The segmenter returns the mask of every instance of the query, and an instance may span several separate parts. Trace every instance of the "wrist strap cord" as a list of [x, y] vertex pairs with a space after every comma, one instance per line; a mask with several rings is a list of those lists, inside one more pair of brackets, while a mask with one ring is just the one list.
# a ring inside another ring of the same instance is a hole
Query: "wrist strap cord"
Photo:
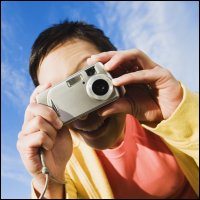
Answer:
[[49, 179], [50, 179], [57, 183], [62, 184], [66, 184], [66, 181], [63, 181], [58, 179], [51, 175], [48, 168], [47, 167], [45, 162], [44, 151], [41, 147], [39, 153], [40, 157], [42, 166], [42, 174], [44, 174], [46, 178], [45, 185], [43, 190], [39, 198], [39, 199], [43, 199], [44, 196], [48, 185]]
[[43, 199], [44, 196], [48, 185], [49, 177], [49, 171], [47, 167], [46, 166], [44, 156], [44, 151], [41, 147], [39, 152], [42, 165], [42, 174], [44, 174], [46, 178], [45, 185], [43, 191], [40, 196], [39, 199]]

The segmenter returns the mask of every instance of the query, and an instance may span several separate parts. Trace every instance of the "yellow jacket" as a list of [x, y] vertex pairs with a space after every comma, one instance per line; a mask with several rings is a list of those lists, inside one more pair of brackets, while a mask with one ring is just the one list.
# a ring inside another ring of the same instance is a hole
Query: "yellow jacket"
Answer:
[[[198, 169], [199, 165], [199, 142], [198, 105], [198, 95], [191, 92], [185, 87], [182, 85], [184, 93], [183, 94], [183, 100], [170, 118], [161, 122], [154, 128], [152, 128], [144, 124], [142, 126], [160, 136], [172, 151], [180, 167], [191, 185], [198, 196], [199, 196], [199, 188], [198, 184], [199, 178], [199, 173]], [[72, 156], [66, 167], [66, 177], [67, 183], [65, 187], [66, 189], [66, 198], [99, 198], [103, 199], [107, 198], [109, 199], [114, 198], [112, 191], [105, 173], [101, 164], [94, 150], [88, 146], [84, 143], [75, 139], [75, 144]], [[32, 187], [32, 198], [37, 198], [34, 192]]]

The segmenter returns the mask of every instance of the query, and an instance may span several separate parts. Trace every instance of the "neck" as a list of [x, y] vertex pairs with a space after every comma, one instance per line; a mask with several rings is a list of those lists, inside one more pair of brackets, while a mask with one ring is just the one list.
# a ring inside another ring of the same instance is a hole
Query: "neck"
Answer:
[[124, 125], [122, 130], [122, 134], [121, 132], [120, 136], [116, 141], [113, 146], [108, 149], [112, 149], [116, 148], [124, 141], [125, 133], [124, 128], [125, 130], [125, 125]]

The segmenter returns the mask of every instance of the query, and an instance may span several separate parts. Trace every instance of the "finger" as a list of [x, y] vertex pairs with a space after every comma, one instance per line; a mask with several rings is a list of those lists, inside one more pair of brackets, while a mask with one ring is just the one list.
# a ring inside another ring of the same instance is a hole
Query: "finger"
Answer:
[[110, 71], [114, 70], [122, 64], [131, 60], [137, 60], [140, 65], [141, 65], [143, 69], [150, 69], [154, 67], [155, 67], [156, 63], [151, 60], [148, 56], [141, 51], [137, 49], [130, 49], [132, 50], [120, 51], [119, 53], [119, 51], [114, 55], [112, 57], [105, 65], [105, 70]]
[[33, 93], [32, 94], [30, 98], [30, 103], [35, 103], [36, 101], [36, 96], [40, 93], [44, 91], [51, 86], [51, 83], [47, 83], [47, 84], [37, 86]]
[[152, 83], [158, 80], [163, 78], [163, 74], [159, 67], [155, 67], [154, 69], [144, 70], [142, 70], [126, 74], [123, 75], [119, 77], [112, 80], [113, 85], [117, 86], [126, 85], [133, 83]]
[[34, 118], [26, 124], [27, 125], [23, 127], [23, 129], [22, 134], [19, 136], [27, 135], [34, 132], [41, 131], [47, 133], [52, 140], [55, 140], [57, 133], [56, 129], [51, 125], [44, 119], [40, 116], [37, 116]]
[[25, 135], [18, 140], [17, 144], [17, 148], [20, 150], [24, 150], [30, 148], [37, 148], [42, 147], [47, 150], [49, 150], [53, 148], [54, 143], [52, 139], [44, 132], [42, 131], [37, 131], [39, 132], [35, 132], [28, 135]]
[[132, 109], [133, 111], [132, 105], [131, 105], [129, 100], [126, 98], [120, 98], [120, 99], [109, 105], [99, 110], [98, 111], [98, 115], [104, 117], [109, 116], [113, 114], [120, 113], [132, 114]]
[[39, 116], [43, 117], [46, 120], [51, 124], [57, 129], [59, 129], [61, 128], [63, 124], [61, 120], [59, 118], [55, 111], [51, 108], [47, 106], [35, 103], [30, 103], [32, 104], [29, 104], [26, 110], [25, 114], [25, 118], [23, 127], [25, 126], [27, 122], [33, 119], [34, 117]]
[[117, 51], [107, 51], [109, 52], [104, 52], [97, 54], [93, 55], [89, 58], [87, 60], [88, 65], [91, 65], [97, 63], [95, 62], [100, 62], [105, 63], [109, 61], [116, 53], [117, 55]]

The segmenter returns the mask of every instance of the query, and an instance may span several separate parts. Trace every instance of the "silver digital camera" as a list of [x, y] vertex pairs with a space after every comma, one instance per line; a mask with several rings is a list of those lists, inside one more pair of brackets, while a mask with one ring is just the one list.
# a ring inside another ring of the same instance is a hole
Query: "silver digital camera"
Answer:
[[43, 92], [39, 94], [36, 98], [37, 103], [49, 106], [53, 108], [58, 115], [62, 122], [65, 124], [69, 123], [106, 105], [117, 100], [119, 97], [124, 95], [125, 91], [124, 87], [117, 87], [113, 86], [112, 81], [111, 82], [112, 77], [110, 73], [106, 72], [103, 68], [103, 64], [99, 62], [91, 66], [87, 67], [68, 77], [63, 81]]

